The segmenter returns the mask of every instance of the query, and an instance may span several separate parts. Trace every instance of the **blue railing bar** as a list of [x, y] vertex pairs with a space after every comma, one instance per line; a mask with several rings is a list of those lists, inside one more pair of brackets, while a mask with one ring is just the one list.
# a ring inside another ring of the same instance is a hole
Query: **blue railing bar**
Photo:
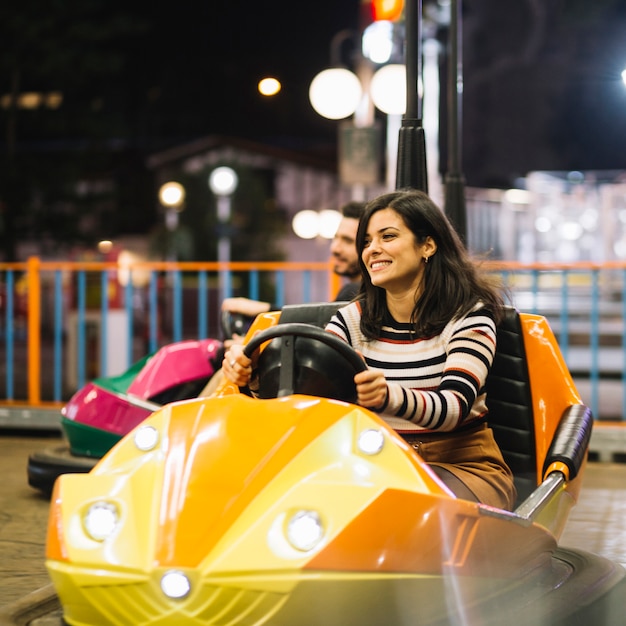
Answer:
[[125, 286], [124, 299], [126, 315], [127, 331], [127, 335], [128, 339], [127, 346], [126, 367], [130, 367], [134, 360], [133, 349], [134, 324], [133, 319], [133, 280], [132, 271], [130, 268], [128, 272], [127, 282]]
[[172, 281], [173, 301], [172, 337], [174, 342], [178, 342], [182, 340], [182, 299], [181, 276], [181, 271], [175, 270], [171, 272]]
[[259, 273], [257, 269], [251, 269], [249, 276], [249, 297], [254, 300], [260, 300], [260, 286]]
[[152, 353], [156, 352], [158, 344], [158, 326], [159, 322], [158, 315], [158, 274], [155, 270], [150, 272], [149, 287], [149, 352]]
[[84, 387], [86, 376], [86, 356], [85, 352], [86, 344], [85, 312], [86, 304], [86, 276], [84, 270], [79, 270], [77, 278], [77, 322], [78, 326], [77, 331], [77, 378], [78, 388]]
[[591, 385], [591, 407], [593, 415], [599, 415], [599, 316], [599, 271], [593, 268], [591, 272], [592, 284], [591, 313], [591, 334], [590, 338], [591, 360], [591, 369], [590, 373]]
[[276, 272], [276, 302], [281, 310], [285, 303], [285, 280], [284, 271], [280, 270]]
[[108, 369], [107, 359], [108, 333], [108, 274], [106, 270], [101, 272], [100, 277], [100, 296], [101, 302], [100, 311], [101, 315], [100, 334], [100, 376], [106, 376]]
[[566, 362], [568, 361], [569, 343], [569, 319], [568, 302], [569, 272], [565, 269], [562, 274], [561, 287], [561, 298], [560, 323], [561, 327], [560, 331], [559, 342], [563, 357]]
[[59, 402], [62, 400], [63, 359], [63, 306], [62, 273], [57, 269], [54, 274], [54, 327], [53, 370], [53, 397], [54, 401]]
[[207, 338], [208, 334], [207, 328], [208, 324], [208, 310], [207, 301], [208, 297], [207, 280], [207, 274], [205, 270], [199, 271], [197, 292], [198, 306], [198, 338], [203, 339]]
[[303, 275], [303, 302], [310, 302], [311, 298], [311, 274], [309, 270], [304, 270]]
[[6, 377], [7, 399], [14, 400], [14, 373], [13, 369], [14, 355], [14, 337], [13, 333], [14, 307], [14, 300], [13, 296], [14, 290], [14, 275], [12, 270], [8, 270], [6, 274], [6, 323], [5, 327], [6, 331]]
[[532, 301], [532, 313], [537, 315], [538, 309], [538, 305], [539, 283], [539, 271], [535, 269], [531, 271], [531, 276], [532, 292], [533, 296]]

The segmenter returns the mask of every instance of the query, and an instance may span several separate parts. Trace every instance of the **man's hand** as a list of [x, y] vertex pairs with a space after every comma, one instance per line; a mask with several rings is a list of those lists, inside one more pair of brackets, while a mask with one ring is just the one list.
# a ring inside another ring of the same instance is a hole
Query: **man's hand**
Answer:
[[249, 317], [253, 318], [262, 313], [269, 312], [271, 304], [268, 302], [262, 302], [243, 297], [225, 298], [222, 303], [222, 310], [234, 313], [239, 313]]

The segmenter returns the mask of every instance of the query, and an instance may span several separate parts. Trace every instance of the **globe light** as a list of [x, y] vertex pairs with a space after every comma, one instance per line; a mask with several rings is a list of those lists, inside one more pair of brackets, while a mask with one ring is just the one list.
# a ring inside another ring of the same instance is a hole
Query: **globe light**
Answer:
[[365, 28], [362, 39], [362, 48], [363, 56], [369, 59], [374, 63], [379, 64], [383, 64], [388, 62], [391, 56], [393, 49], [393, 24], [389, 21], [382, 20], [374, 22]]
[[322, 71], [312, 81], [309, 90], [310, 101], [315, 111], [320, 115], [328, 119], [342, 119], [350, 116], [355, 112], [362, 97], [362, 86], [357, 76], [349, 70], [341, 68], [331, 68]]
[[319, 215], [316, 211], [310, 210], [302, 210], [295, 215], [292, 221], [292, 228], [297, 236], [303, 239], [312, 239], [318, 236], [319, 232]]
[[338, 211], [330, 209], [326, 209], [319, 212], [319, 235], [326, 239], [332, 239], [335, 235], [340, 222], [342, 218], [342, 214]]
[[170, 181], [162, 185], [159, 190], [159, 199], [162, 205], [169, 208], [175, 208], [177, 209], [182, 206], [185, 196], [185, 191], [182, 185], [177, 182]]
[[406, 109], [406, 69], [404, 65], [398, 64], [389, 64], [378, 69], [373, 76], [370, 85], [370, 92], [372, 100], [377, 108], [389, 115], [400, 115], [405, 113]]
[[221, 166], [212, 171], [209, 178], [209, 187], [214, 194], [221, 196], [230, 196], [236, 189], [238, 182], [238, 178], [236, 173], [232, 168], [225, 166]]
[[268, 96], [272, 96], [277, 94], [281, 89], [281, 83], [275, 78], [271, 77], [267, 77], [258, 82], [258, 90], [261, 95]]

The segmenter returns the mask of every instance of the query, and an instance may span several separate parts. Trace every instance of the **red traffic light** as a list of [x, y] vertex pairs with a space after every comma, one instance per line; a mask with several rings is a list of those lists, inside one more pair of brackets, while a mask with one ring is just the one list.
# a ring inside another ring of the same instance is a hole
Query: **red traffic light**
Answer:
[[385, 20], [388, 21], [395, 21], [401, 16], [404, 6], [404, 0], [371, 0], [371, 8], [373, 21]]

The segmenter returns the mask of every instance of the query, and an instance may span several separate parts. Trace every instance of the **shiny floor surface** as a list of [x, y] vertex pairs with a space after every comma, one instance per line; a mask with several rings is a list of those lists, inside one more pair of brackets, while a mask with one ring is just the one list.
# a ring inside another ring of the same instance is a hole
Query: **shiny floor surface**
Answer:
[[[26, 476], [28, 455], [35, 451], [56, 445], [59, 441], [58, 437], [22, 436], [0, 432], [0, 609], [49, 584], [49, 580], [44, 564], [45, 537], [49, 500], [28, 486]], [[588, 463], [580, 500], [572, 511], [561, 541], [562, 546], [577, 548], [603, 556], [626, 565], [626, 463]]]

